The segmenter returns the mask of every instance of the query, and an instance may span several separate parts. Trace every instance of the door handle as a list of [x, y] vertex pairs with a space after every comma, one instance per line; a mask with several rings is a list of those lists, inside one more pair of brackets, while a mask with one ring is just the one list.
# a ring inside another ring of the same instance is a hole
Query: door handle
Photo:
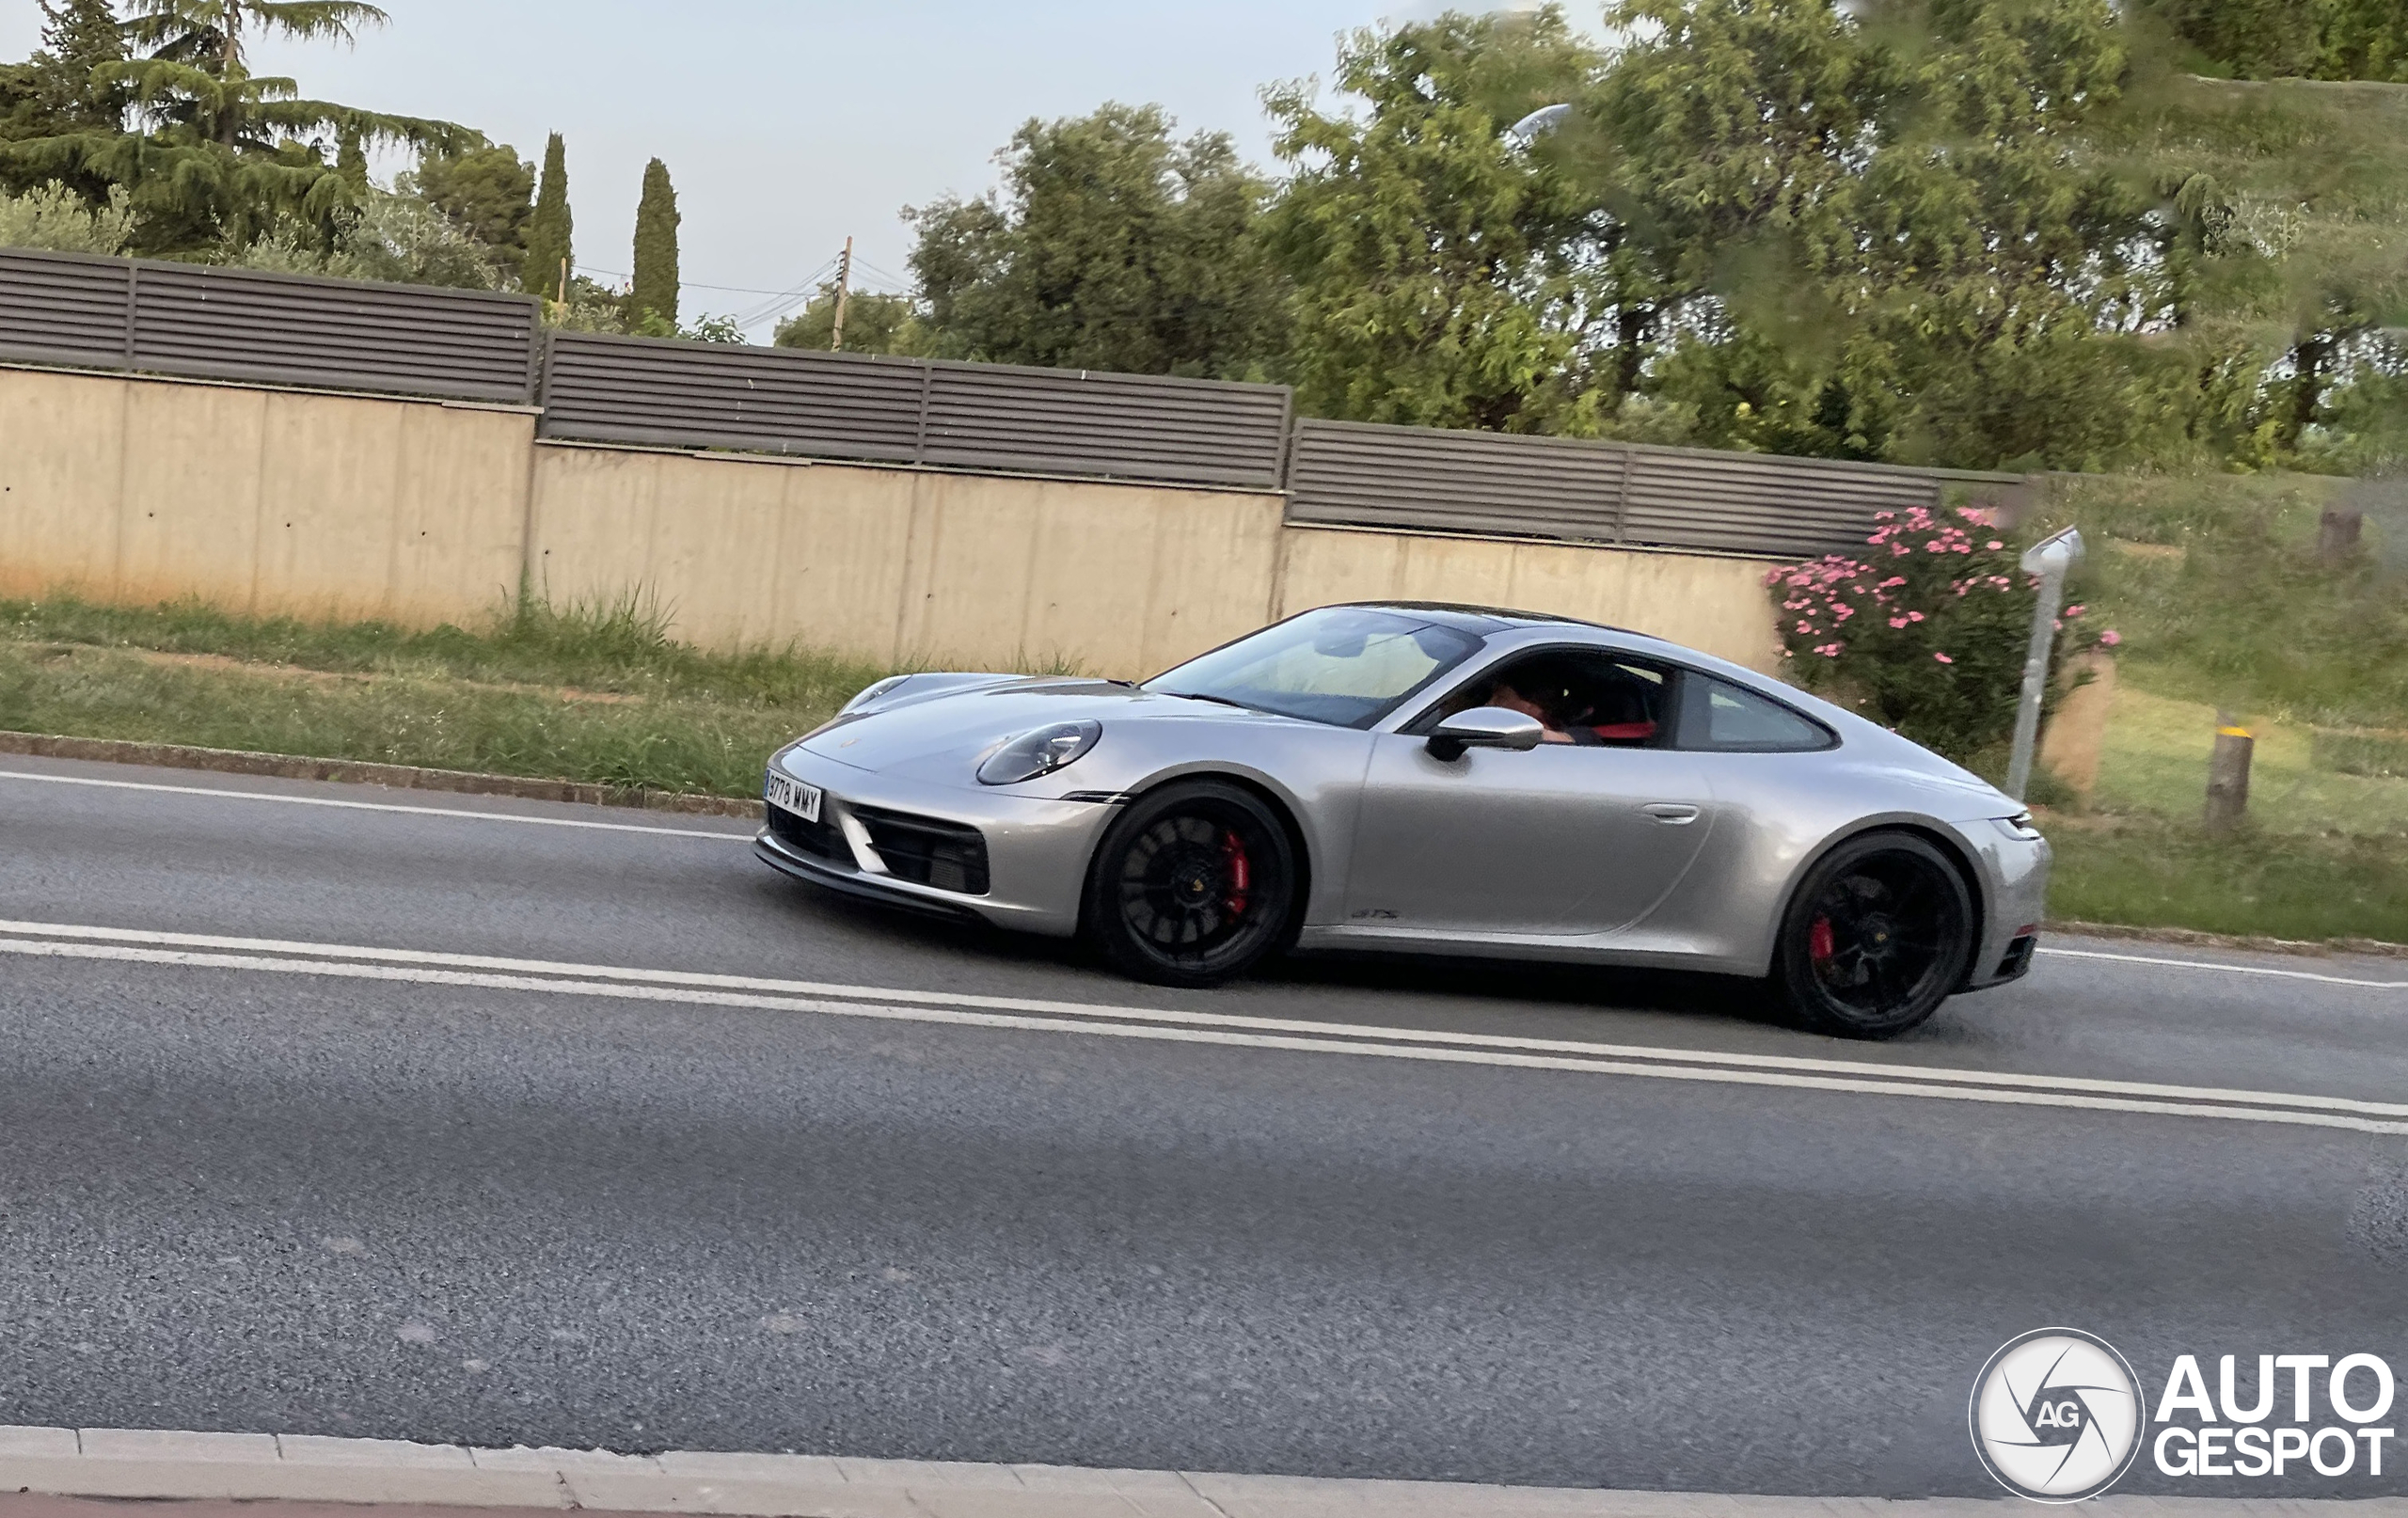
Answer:
[[1650, 803], [1640, 807], [1641, 811], [1661, 823], [1673, 826], [1682, 826], [1695, 821], [1700, 814], [1700, 808], [1696, 805], [1682, 803]]

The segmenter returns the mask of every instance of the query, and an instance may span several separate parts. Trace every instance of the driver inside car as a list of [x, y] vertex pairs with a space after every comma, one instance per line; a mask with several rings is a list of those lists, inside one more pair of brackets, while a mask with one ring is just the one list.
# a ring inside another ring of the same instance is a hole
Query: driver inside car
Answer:
[[1656, 690], [1642, 687], [1638, 676], [1618, 668], [1595, 675], [1583, 671], [1523, 667], [1497, 679], [1475, 704], [1497, 706], [1531, 716], [1541, 722], [1543, 742], [1578, 746], [1634, 746], [1650, 742], [1658, 731], [1650, 698]]

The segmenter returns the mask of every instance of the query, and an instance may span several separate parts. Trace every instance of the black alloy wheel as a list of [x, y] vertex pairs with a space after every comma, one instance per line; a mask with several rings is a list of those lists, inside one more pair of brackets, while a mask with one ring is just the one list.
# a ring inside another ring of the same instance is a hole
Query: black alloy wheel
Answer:
[[1775, 983], [1789, 1006], [1808, 1028], [1839, 1036], [1869, 1039], [1893, 1036], [1923, 1022], [1962, 985], [1975, 946], [1975, 912], [1966, 882], [1955, 863], [1928, 840], [1905, 832], [1876, 832], [1846, 841], [1819, 862], [1796, 894], [1783, 925], [1775, 965]]
[[1243, 973], [1282, 944], [1294, 910], [1297, 870], [1288, 831], [1261, 799], [1241, 787], [1217, 781], [1171, 784], [1137, 799], [1109, 829], [1091, 866], [1084, 908], [1085, 931], [1105, 957], [1122, 972], [1141, 980], [1184, 987], [1209, 986]]

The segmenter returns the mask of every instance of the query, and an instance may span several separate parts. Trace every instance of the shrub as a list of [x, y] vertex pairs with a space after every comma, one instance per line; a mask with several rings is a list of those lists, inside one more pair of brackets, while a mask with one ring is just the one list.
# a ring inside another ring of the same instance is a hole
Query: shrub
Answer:
[[[1783, 652], [1799, 682], [1940, 752], [1966, 762], [2011, 735], [2038, 581], [2020, 569], [2017, 551], [1975, 508], [1942, 514], [1921, 507], [1878, 514], [1863, 558], [1836, 554], [1770, 571], [1765, 581], [1777, 599]], [[2056, 664], [2119, 639], [2113, 630], [2097, 630], [2079, 603], [2063, 609], [2053, 656]]]
[[115, 256], [122, 252], [135, 231], [136, 219], [129, 192], [122, 186], [112, 187], [106, 205], [94, 208], [61, 182], [53, 182], [14, 197], [0, 192], [0, 246]]

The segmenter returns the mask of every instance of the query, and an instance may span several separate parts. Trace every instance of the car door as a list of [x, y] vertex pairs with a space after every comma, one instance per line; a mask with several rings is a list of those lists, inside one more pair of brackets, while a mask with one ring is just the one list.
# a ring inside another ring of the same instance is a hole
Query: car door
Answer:
[[1667, 895], [1695, 860], [1714, 824], [1712, 799], [1696, 755], [1662, 747], [1545, 744], [1527, 752], [1475, 749], [1450, 762], [1431, 755], [1424, 736], [1408, 732], [1378, 735], [1368, 767], [1345, 898], [1348, 926], [1437, 937], [1577, 936], [1608, 933], [1640, 921]]

